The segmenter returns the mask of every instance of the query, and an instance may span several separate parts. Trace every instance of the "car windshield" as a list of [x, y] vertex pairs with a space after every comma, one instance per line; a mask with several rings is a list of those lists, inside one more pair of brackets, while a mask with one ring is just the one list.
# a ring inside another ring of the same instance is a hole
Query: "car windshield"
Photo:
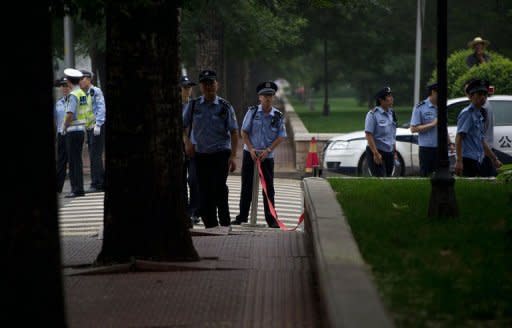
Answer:
[[492, 109], [494, 114], [495, 120], [495, 125], [500, 126], [507, 125], [512, 125], [512, 101], [491, 101], [492, 105]]
[[469, 100], [465, 101], [463, 101], [452, 104], [449, 106], [447, 111], [448, 123], [449, 126], [456, 126], [457, 124], [457, 119], [459, 114], [462, 109], [466, 108], [469, 104]]

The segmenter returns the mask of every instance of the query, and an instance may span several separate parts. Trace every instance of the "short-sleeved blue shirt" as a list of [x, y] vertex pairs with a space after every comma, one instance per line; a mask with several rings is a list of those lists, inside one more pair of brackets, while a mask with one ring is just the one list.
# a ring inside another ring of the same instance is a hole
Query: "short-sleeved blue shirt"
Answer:
[[394, 146], [396, 138], [396, 123], [393, 118], [393, 109], [389, 108], [387, 112], [383, 110], [380, 106], [379, 106], [371, 110], [367, 113], [365, 121], [365, 132], [371, 133], [373, 135], [377, 149], [387, 152], [391, 152], [394, 150]]
[[479, 161], [482, 160], [484, 153], [482, 142], [484, 140], [485, 132], [484, 120], [479, 108], [476, 108], [472, 103], [470, 105], [461, 111], [458, 116], [457, 123], [457, 133], [461, 133], [466, 134], [462, 140], [462, 156], [468, 158]]
[[[410, 123], [411, 126], [415, 126], [420, 125], [427, 124], [433, 121], [438, 117], [437, 108], [428, 98], [414, 107]], [[438, 147], [437, 136], [437, 126], [435, 126], [427, 131], [418, 133], [418, 142], [419, 146], [426, 147]]]
[[237, 130], [238, 128], [235, 112], [232, 106], [223, 99], [217, 96], [211, 103], [205, 101], [204, 97], [202, 96], [194, 100], [188, 102], [183, 112], [183, 121], [185, 129], [192, 126], [191, 137], [191, 141], [196, 147], [196, 152], [201, 153], [212, 153], [231, 149], [231, 136], [230, 131]]
[[[251, 143], [256, 150], [262, 150], [268, 148], [278, 137], [282, 137], [286, 138], [287, 136], [284, 117], [274, 106], [269, 113], [265, 114], [260, 104], [256, 108], [248, 110], [244, 118], [242, 125], [242, 130], [248, 134]], [[274, 157], [273, 150], [267, 157], [272, 158]], [[248, 146], [244, 144], [244, 150], [248, 150]]]
[[64, 96], [62, 97], [56, 101], [54, 109], [54, 117], [57, 133], [62, 133], [62, 129], [64, 120], [66, 115], [68, 103], [68, 96]]

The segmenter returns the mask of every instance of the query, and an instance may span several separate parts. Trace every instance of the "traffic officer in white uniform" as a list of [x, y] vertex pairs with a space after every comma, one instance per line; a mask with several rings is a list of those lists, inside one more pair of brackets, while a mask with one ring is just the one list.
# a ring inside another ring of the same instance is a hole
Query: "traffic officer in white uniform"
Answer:
[[92, 84], [93, 74], [89, 71], [85, 70], [81, 70], [83, 77], [80, 82], [80, 86], [87, 96], [88, 102], [93, 115], [87, 116], [86, 126], [87, 142], [89, 154], [91, 174], [91, 183], [90, 188], [85, 192], [99, 192], [104, 190], [104, 177], [103, 154], [105, 139], [105, 126], [106, 110], [105, 101], [102, 90], [96, 86]]
[[69, 172], [71, 192], [64, 197], [70, 198], [75, 197], [84, 196], [83, 177], [83, 170], [82, 153], [85, 131], [86, 116], [88, 115], [89, 107], [87, 101], [87, 96], [84, 91], [80, 89], [79, 82], [83, 75], [80, 71], [72, 68], [68, 68], [63, 71], [67, 78], [67, 82], [71, 90], [69, 95], [69, 99], [65, 117], [62, 128], [62, 133], [66, 135], [66, 148], [69, 160]]

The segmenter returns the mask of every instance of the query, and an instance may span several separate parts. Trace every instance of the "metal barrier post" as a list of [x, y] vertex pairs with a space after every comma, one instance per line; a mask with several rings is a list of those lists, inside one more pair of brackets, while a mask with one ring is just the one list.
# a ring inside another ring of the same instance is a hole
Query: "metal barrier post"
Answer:
[[[259, 184], [260, 186], [258, 167], [257, 162], [254, 162], [253, 178], [252, 193], [250, 219], [249, 223], [244, 223], [243, 226], [256, 227], [262, 227], [267, 226], [264, 224], [257, 224], [258, 196], [259, 198]], [[255, 153], [259, 156], [260, 152], [258, 151]]]

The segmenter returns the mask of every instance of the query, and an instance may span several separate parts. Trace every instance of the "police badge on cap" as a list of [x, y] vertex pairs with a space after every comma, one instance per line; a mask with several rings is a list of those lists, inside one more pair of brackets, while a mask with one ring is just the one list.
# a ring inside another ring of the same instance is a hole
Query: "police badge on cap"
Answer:
[[216, 72], [212, 70], [204, 70], [200, 72], [199, 77], [199, 82], [208, 81], [208, 80], [213, 81], [215, 81], [217, 77], [216, 74]]
[[278, 87], [273, 81], [266, 81], [259, 84], [256, 89], [258, 95], [275, 95], [276, 91], [277, 91]]

